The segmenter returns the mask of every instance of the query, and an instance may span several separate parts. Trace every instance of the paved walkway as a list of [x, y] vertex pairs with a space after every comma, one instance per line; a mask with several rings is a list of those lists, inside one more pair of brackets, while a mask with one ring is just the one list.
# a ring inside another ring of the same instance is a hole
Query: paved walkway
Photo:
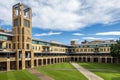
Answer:
[[28, 71], [39, 78], [41, 79], [39, 80], [55, 80], [50, 77], [41, 73], [35, 68], [31, 68], [26, 70], [28, 70]]
[[86, 69], [76, 63], [71, 63], [75, 68], [85, 76], [87, 76], [85, 77], [89, 79], [87, 80], [105, 80], [103, 79], [102, 78], [98, 76]]

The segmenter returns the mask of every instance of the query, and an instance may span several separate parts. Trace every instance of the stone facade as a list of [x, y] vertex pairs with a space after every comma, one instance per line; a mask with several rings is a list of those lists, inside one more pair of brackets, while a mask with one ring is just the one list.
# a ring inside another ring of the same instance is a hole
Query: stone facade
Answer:
[[11, 32], [7, 32], [3, 30], [0, 30], [0, 71], [6, 71], [24, 69], [29, 68], [33, 68], [36, 66], [41, 66], [50, 64], [54, 64], [59, 63], [72, 61], [75, 62], [88, 62], [109, 63], [113, 63], [117, 60], [116, 59], [111, 56], [110, 55], [110, 46], [111, 44], [115, 44], [116, 43], [112, 41], [110, 42], [105, 42], [95, 41], [90, 43], [86, 43], [78, 45], [79, 44], [75, 41], [72, 41], [71, 46], [55, 42], [49, 42], [36, 39], [32, 39], [32, 9], [29, 7], [23, 4], [17, 3], [19, 4], [14, 5], [12, 9], [13, 10], [12, 19], [13, 23], [12, 30], [12, 34]]

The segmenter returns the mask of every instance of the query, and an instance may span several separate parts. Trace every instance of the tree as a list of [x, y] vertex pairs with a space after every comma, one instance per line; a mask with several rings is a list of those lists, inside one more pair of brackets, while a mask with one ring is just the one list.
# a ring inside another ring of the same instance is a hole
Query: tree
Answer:
[[111, 47], [110, 51], [111, 50], [110, 54], [112, 54], [110, 55], [117, 58], [117, 62], [119, 62], [120, 58], [120, 39], [116, 41], [117, 43], [116, 44], [112, 44]]

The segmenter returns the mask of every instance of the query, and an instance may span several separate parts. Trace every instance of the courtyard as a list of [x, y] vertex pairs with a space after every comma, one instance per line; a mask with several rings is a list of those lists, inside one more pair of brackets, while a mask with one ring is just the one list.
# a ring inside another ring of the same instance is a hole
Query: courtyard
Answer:
[[[66, 63], [50, 64], [52, 65], [40, 66], [35, 68], [38, 72], [45, 75], [50, 77], [51, 78], [55, 80], [74, 80], [72, 79], [77, 80], [89, 80], [83, 75], [85, 74], [83, 74], [76, 69], [71, 63], [67, 63], [66, 61]], [[78, 64], [84, 68], [92, 72], [105, 80], [120, 80], [120, 64], [116, 64], [102, 63], [82, 63], [78, 62], [77, 64]], [[0, 80], [40, 80], [40, 78], [37, 78], [39, 77], [29, 72], [29, 69], [25, 70], [12, 71], [6, 72], [0, 72]]]

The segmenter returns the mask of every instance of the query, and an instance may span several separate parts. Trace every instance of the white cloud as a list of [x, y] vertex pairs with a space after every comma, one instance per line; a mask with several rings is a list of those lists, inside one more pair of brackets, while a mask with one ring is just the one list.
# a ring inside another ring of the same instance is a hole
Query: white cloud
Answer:
[[81, 33], [74, 33], [71, 35], [80, 36], [85, 35]]
[[99, 40], [103, 38], [99, 38], [91, 37], [84, 37], [81, 39], [86, 40]]
[[96, 33], [96, 35], [120, 35], [120, 31], [113, 31], [109, 32], [104, 32]]
[[46, 36], [59, 35], [63, 33], [61, 32], [51, 32], [53, 31], [46, 33], [36, 34], [33, 36]]
[[28, 0], [30, 1], [24, 0], [4, 0], [0, 0], [0, 11], [1, 9], [0, 18], [0, 25], [12, 25], [12, 5], [16, 4], [18, 2], [22, 2], [31, 7], [33, 12], [33, 27], [35, 27], [43, 29], [58, 30], [69, 31], [76, 30], [87, 27], [88, 26], [98, 23], [103, 24], [109, 24], [118, 22], [120, 19], [120, 0]]

